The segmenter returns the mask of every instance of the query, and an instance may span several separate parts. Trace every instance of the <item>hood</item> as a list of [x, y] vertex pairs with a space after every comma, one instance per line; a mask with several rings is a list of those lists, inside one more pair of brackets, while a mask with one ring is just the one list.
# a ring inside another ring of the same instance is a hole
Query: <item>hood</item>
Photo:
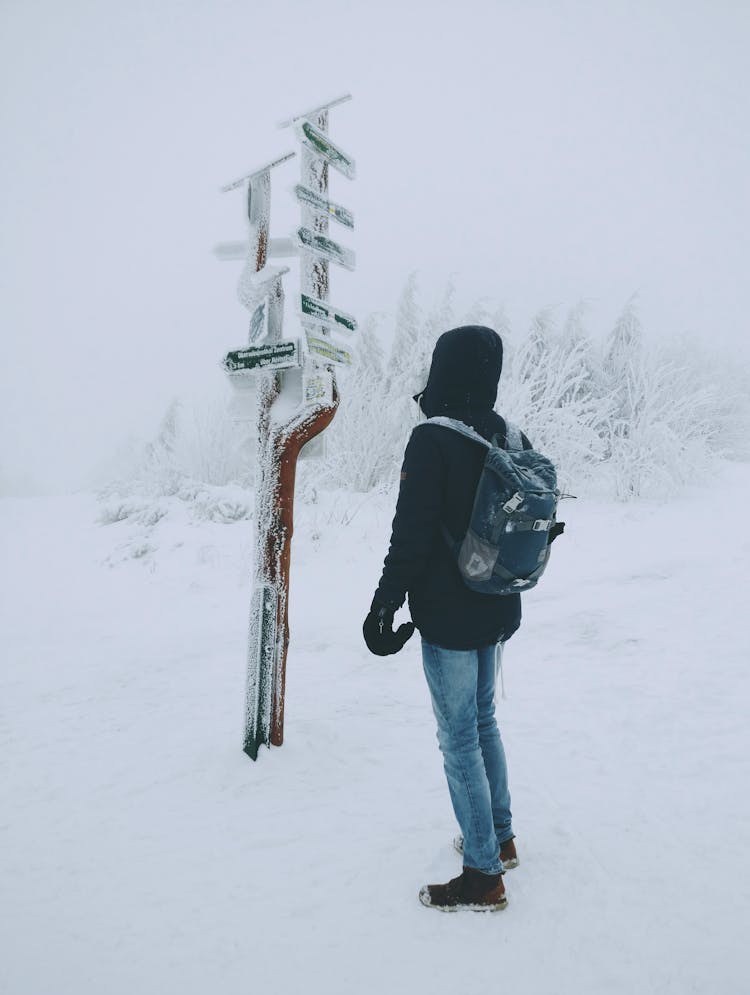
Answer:
[[496, 401], [502, 365], [503, 348], [500, 336], [487, 326], [461, 326], [440, 335], [434, 348], [427, 383], [422, 393], [415, 396], [427, 418], [439, 415], [456, 416], [469, 411], [476, 412], [492, 410]]

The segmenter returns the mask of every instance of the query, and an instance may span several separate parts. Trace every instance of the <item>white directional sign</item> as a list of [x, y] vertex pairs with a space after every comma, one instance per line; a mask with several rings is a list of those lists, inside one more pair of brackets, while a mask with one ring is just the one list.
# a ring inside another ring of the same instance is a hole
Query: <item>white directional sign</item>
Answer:
[[313, 356], [316, 360], [343, 365], [351, 365], [352, 361], [352, 354], [347, 350], [337, 344], [330, 339], [316, 336], [307, 333], [306, 337], [308, 347]]
[[291, 152], [271, 161], [234, 181], [227, 184], [220, 188], [222, 193], [231, 191], [243, 185], [246, 181], [251, 180], [275, 167], [288, 161], [295, 156], [295, 152]]
[[305, 404], [332, 403], [333, 399], [333, 376], [328, 370], [313, 367], [308, 364], [303, 374], [302, 386], [303, 390], [303, 399]]
[[353, 214], [346, 208], [330, 201], [299, 183], [294, 189], [295, 196], [299, 202], [329, 217], [350, 229], [354, 229], [354, 221]]
[[[215, 256], [221, 261], [235, 261], [247, 259], [248, 251], [248, 241], [231, 241], [216, 244], [213, 249]], [[297, 246], [291, 238], [273, 238], [268, 240], [267, 254], [269, 258], [277, 258], [292, 257], [298, 254]]]
[[279, 123], [278, 128], [285, 128], [290, 126], [303, 119], [314, 117], [324, 111], [327, 111], [352, 99], [352, 95], [348, 93], [334, 99], [323, 104], [318, 105]]

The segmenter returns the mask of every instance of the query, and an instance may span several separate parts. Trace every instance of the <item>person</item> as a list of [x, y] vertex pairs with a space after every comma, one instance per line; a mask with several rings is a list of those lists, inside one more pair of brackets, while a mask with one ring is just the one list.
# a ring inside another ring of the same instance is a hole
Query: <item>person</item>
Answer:
[[[448, 911], [464, 909], [497, 911], [507, 906], [502, 874], [518, 863], [511, 817], [506, 758], [495, 716], [496, 657], [521, 623], [521, 595], [490, 595], [473, 592], [464, 584], [444, 532], [458, 541], [466, 532], [479, 479], [487, 450], [479, 443], [428, 420], [416, 426], [406, 447], [389, 550], [362, 633], [370, 651], [380, 656], [399, 652], [417, 627], [421, 635], [423, 665], [437, 724], [437, 736], [454, 812], [462, 834], [453, 843], [463, 854], [463, 873], [445, 884], [423, 886], [418, 896], [425, 906]], [[499, 334], [485, 326], [463, 326], [443, 333], [435, 344], [426, 387], [415, 399], [427, 419], [442, 416], [461, 421], [487, 439], [506, 447], [507, 422], [494, 411], [504, 352]], [[393, 622], [407, 595], [412, 620], [393, 631]], [[528, 439], [521, 433], [524, 449], [532, 448]]]

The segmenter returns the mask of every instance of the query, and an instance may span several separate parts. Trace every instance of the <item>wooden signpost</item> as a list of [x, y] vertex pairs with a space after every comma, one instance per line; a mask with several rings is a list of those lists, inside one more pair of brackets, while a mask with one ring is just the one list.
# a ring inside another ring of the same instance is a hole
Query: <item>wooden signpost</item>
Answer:
[[[248, 182], [247, 210], [250, 229], [248, 243], [230, 243], [216, 248], [220, 259], [236, 259], [243, 248], [246, 262], [237, 292], [251, 314], [247, 346], [226, 353], [222, 364], [233, 386], [245, 388], [250, 380], [257, 382], [257, 451], [254, 578], [250, 612], [244, 743], [244, 753], [256, 760], [259, 747], [283, 744], [286, 662], [289, 639], [288, 604], [296, 465], [301, 449], [327, 428], [336, 413], [339, 398], [334, 366], [351, 363], [351, 352], [329, 337], [332, 330], [354, 333], [357, 320], [328, 303], [330, 262], [353, 270], [355, 253], [328, 237], [329, 219], [351, 230], [355, 222], [350, 211], [328, 199], [329, 164], [351, 180], [355, 171], [354, 160], [327, 137], [329, 110], [351, 98], [347, 95], [283, 123], [292, 126], [299, 141], [300, 181], [294, 188], [294, 196], [301, 209], [301, 223], [293, 238], [270, 239], [271, 171], [292, 159], [294, 152], [278, 158], [223, 188], [230, 191]], [[300, 309], [297, 317], [305, 333], [304, 339], [283, 337], [284, 302], [283, 277], [289, 270], [270, 267], [269, 256], [294, 254], [300, 258]]]

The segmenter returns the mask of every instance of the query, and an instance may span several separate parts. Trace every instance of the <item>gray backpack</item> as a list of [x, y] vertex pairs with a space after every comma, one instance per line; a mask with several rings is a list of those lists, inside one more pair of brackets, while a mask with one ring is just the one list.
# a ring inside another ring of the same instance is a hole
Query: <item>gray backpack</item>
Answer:
[[524, 450], [520, 429], [510, 423], [506, 424], [506, 450], [488, 441], [464, 423], [447, 417], [433, 417], [426, 422], [453, 430], [480, 444], [488, 450], [475, 495], [469, 527], [464, 537], [458, 541], [444, 528], [444, 537], [455, 557], [462, 578], [467, 587], [480, 593], [502, 595], [525, 591], [535, 586], [545, 569], [549, 558], [551, 530], [554, 536], [562, 527], [555, 522], [559, 497], [555, 467], [549, 459], [533, 449]]

